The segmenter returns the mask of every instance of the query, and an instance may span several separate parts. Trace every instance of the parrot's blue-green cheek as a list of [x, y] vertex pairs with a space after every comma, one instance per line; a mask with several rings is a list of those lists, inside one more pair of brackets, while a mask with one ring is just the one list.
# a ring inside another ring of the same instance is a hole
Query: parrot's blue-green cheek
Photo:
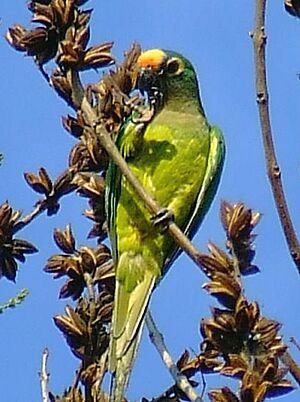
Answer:
[[[225, 151], [222, 133], [218, 128], [210, 126], [206, 119], [200, 100], [196, 75], [190, 62], [177, 53], [156, 49], [141, 53], [138, 63], [144, 75], [144, 82], [139, 83], [149, 92], [155, 87], [162, 94], [163, 102], [154, 117], [142, 133], [136, 133], [137, 126], [131, 119], [121, 128], [116, 140], [117, 146], [133, 172], [148, 192], [157, 200], [161, 207], [170, 209], [175, 214], [175, 222], [189, 238], [195, 233], [209, 208], [217, 189], [223, 166]], [[127, 385], [142, 330], [145, 315], [153, 289], [166, 270], [166, 265], [170, 266], [178, 254], [179, 249], [169, 235], [153, 225], [150, 214], [142, 202], [115, 165], [111, 162], [107, 176], [106, 210], [110, 237], [116, 269], [116, 287], [109, 356], [109, 368], [115, 374], [111, 401], [121, 402]]]

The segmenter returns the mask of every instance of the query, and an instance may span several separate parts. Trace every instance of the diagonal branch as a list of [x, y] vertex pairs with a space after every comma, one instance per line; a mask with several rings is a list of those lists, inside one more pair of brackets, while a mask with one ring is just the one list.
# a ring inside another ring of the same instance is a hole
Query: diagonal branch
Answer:
[[265, 49], [266, 45], [265, 24], [265, 18], [266, 0], [256, 0], [255, 30], [251, 35], [253, 41], [255, 57], [256, 83], [256, 93], [263, 141], [268, 177], [270, 182], [277, 210], [281, 224], [291, 256], [300, 274], [300, 246], [290, 215], [281, 179], [281, 172], [277, 160], [272, 136], [272, 132], [269, 111], [269, 98], [267, 86], [266, 69], [266, 62]]
[[153, 344], [154, 344], [162, 359], [180, 390], [186, 395], [191, 402], [203, 402], [203, 400], [196, 392], [188, 380], [184, 375], [180, 373], [177, 367], [168, 351], [166, 346], [162, 335], [159, 331], [149, 310], [146, 314], [146, 322], [148, 329], [150, 338]]

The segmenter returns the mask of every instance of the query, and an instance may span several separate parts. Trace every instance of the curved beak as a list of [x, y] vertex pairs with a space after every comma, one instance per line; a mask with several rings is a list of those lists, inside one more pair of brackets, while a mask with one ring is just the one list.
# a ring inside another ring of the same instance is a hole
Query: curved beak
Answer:
[[144, 92], [152, 92], [155, 90], [159, 90], [160, 86], [160, 77], [158, 73], [152, 69], [150, 68], [141, 68], [137, 85], [142, 94], [144, 94]]
[[158, 72], [150, 68], [142, 68], [139, 77], [137, 85], [142, 95], [146, 92], [151, 108], [152, 106], [156, 111], [161, 109], [164, 101], [163, 90], [163, 83], [161, 78], [162, 76], [162, 71]]

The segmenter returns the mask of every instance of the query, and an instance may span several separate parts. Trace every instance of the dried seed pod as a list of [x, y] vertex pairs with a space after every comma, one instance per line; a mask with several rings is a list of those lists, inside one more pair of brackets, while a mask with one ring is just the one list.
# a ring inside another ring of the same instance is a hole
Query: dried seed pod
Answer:
[[76, 186], [73, 182], [74, 175], [75, 173], [73, 169], [68, 169], [65, 171], [55, 180], [53, 192], [56, 198], [59, 198], [72, 192], [76, 190]]
[[49, 5], [50, 1], [49, 0], [46, 4], [42, 4], [37, 2], [31, 1], [33, 2], [29, 2], [28, 7], [29, 9], [33, 14], [31, 21], [34, 23], [39, 23], [49, 28], [50, 27], [54, 25], [55, 19], [55, 15], [52, 7], [50, 6]]
[[49, 258], [44, 268], [44, 271], [53, 275], [54, 279], [60, 278], [60, 277], [68, 275], [72, 278], [82, 275], [82, 271], [78, 260], [76, 257], [67, 255], [54, 255]]
[[224, 252], [213, 243], [209, 241], [208, 248], [211, 254], [212, 255], [201, 254], [198, 259], [200, 265], [206, 275], [210, 278], [214, 278], [215, 275], [222, 272], [227, 275], [232, 276], [234, 271], [233, 264], [233, 260], [227, 256], [228, 255]]
[[3, 232], [6, 228], [10, 228], [11, 226], [11, 220], [13, 212], [12, 208], [11, 207], [8, 202], [6, 202], [0, 205], [0, 226]]
[[68, 279], [63, 285], [60, 290], [59, 294], [59, 298], [67, 298], [71, 297], [74, 301], [79, 299], [81, 297], [85, 287], [85, 282], [79, 277], [72, 279]]
[[231, 205], [223, 200], [221, 207], [221, 220], [227, 235], [227, 246], [233, 257], [237, 259], [239, 268], [241, 274], [246, 275], [256, 273], [260, 270], [254, 265], [252, 265], [252, 261], [255, 255], [255, 252], [252, 246], [255, 236], [252, 232], [254, 227], [256, 226], [259, 221], [261, 215], [257, 212], [254, 212], [249, 209], [247, 209], [243, 203], [239, 203]]
[[99, 139], [92, 135], [84, 134], [81, 139], [81, 141], [74, 146], [70, 153], [69, 158], [69, 166], [74, 167], [77, 171], [92, 172], [99, 172], [107, 170], [109, 160], [108, 156], [106, 152], [99, 143]]
[[240, 400], [228, 387], [224, 387], [221, 389], [217, 389], [209, 391], [208, 395], [211, 401], [214, 402], [240, 402]]
[[26, 240], [16, 239], [14, 237], [20, 216], [21, 216], [21, 212], [17, 210], [14, 211], [7, 201], [0, 206], [0, 277], [5, 276], [8, 280], [15, 281], [17, 269], [17, 264], [16, 259], [21, 262], [25, 262], [25, 255], [34, 253], [38, 251], [36, 247]]
[[41, 167], [39, 171], [38, 175], [36, 175], [32, 173], [24, 173], [24, 177], [28, 185], [35, 191], [41, 194], [48, 195], [50, 194], [53, 188], [53, 185], [51, 180], [45, 168]]
[[12, 247], [12, 256], [22, 262], [25, 262], [25, 258], [24, 254], [32, 254], [37, 252], [38, 250], [33, 244], [25, 240], [17, 239], [15, 239], [11, 241]]
[[93, 173], [79, 173], [74, 176], [73, 183], [76, 185], [78, 193], [82, 196], [92, 198], [99, 197], [103, 197], [105, 192], [105, 181], [103, 177]]
[[50, 80], [51, 83], [53, 87], [60, 97], [61, 97], [65, 100], [68, 105], [77, 109], [79, 105], [75, 105], [73, 100], [72, 97], [72, 89], [64, 73], [63, 74], [60, 70], [56, 69], [52, 74]]
[[96, 263], [97, 263], [95, 254], [91, 248], [86, 246], [82, 246], [79, 250], [79, 258], [83, 273], [84, 272], [92, 273], [95, 271], [96, 267]]
[[61, 44], [61, 51], [56, 60], [57, 64], [64, 69], [73, 68], [77, 68], [80, 64], [83, 57], [83, 53], [84, 53], [80, 46], [74, 44], [74, 42], [65, 40], [66, 41], [61, 41], [60, 46]]
[[75, 239], [72, 232], [71, 225], [67, 225], [65, 230], [63, 231], [60, 229], [55, 229], [54, 232], [54, 239], [57, 245], [63, 252], [67, 254], [71, 254], [75, 252]]
[[6, 255], [3, 253], [0, 257], [0, 278], [4, 276], [5, 277], [9, 280], [15, 282], [16, 275], [17, 269], [17, 264], [15, 260], [10, 255]]
[[[77, 10], [77, 19], [76, 21], [78, 26], [81, 27], [87, 26], [90, 20], [92, 12], [92, 10]], [[89, 0], [85, 0], [84, 2], [81, 1], [82, 4]], [[79, 1], [76, 2], [79, 3]], [[77, 5], [79, 5], [78, 3]]]
[[81, 49], [85, 50], [86, 47], [90, 39], [90, 30], [89, 26], [83, 26], [77, 30], [75, 36], [75, 42]]
[[78, 336], [83, 337], [87, 335], [88, 331], [86, 326], [84, 322], [80, 317], [70, 305], [67, 305], [65, 308], [66, 315], [59, 315], [55, 317], [55, 322], [58, 327], [66, 334], [73, 336]]
[[64, 392], [62, 396], [55, 395], [50, 392], [49, 391], [49, 396], [50, 402], [85, 402], [85, 399], [82, 393], [80, 388], [76, 387], [71, 387], [64, 391]]
[[21, 25], [20, 24], [16, 24], [9, 28], [9, 29], [5, 36], [5, 37], [8, 42], [15, 50], [23, 52], [26, 52], [26, 48], [24, 44], [21, 40], [28, 31]]
[[59, 278], [63, 276], [67, 276], [68, 278], [61, 288], [59, 295], [60, 298], [65, 298], [70, 297], [74, 300], [77, 300], [82, 294], [85, 288], [86, 284], [84, 278], [84, 273], [81, 261], [78, 257], [69, 255], [54, 255], [48, 259], [46, 266], [44, 267], [44, 271], [53, 275], [54, 279]]
[[241, 293], [241, 289], [240, 284], [233, 278], [225, 275], [220, 273], [215, 276], [214, 280], [209, 283], [203, 285], [203, 288], [209, 292], [212, 295], [217, 298], [219, 302], [230, 309], [234, 307]]
[[79, 123], [78, 119], [75, 118], [69, 115], [64, 117], [63, 116], [62, 121], [63, 127], [76, 138], [80, 138], [83, 134], [84, 126]]

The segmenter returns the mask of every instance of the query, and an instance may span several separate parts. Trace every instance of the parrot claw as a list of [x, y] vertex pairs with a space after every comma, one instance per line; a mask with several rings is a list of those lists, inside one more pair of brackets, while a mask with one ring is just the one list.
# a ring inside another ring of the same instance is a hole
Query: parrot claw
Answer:
[[132, 117], [132, 122], [135, 124], [141, 124], [139, 123], [147, 124], [153, 119], [155, 112], [153, 108], [147, 108], [142, 111], [140, 116], [138, 117]]
[[172, 210], [171, 210], [167, 208], [162, 208], [156, 215], [151, 218], [151, 219], [153, 222], [154, 226], [162, 226], [164, 232], [167, 229], [169, 224], [175, 220], [175, 216]]

